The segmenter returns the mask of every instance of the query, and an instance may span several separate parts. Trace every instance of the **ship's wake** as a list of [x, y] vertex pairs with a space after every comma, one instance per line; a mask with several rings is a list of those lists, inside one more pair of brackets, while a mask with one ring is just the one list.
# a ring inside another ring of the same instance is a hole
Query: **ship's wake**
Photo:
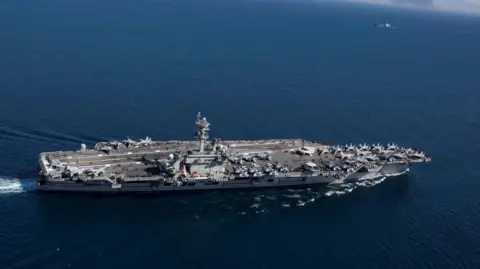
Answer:
[[330, 184], [325, 188], [320, 191], [310, 191], [310, 195], [305, 198], [298, 200], [296, 206], [303, 206], [308, 203], [314, 202], [317, 199], [324, 197], [339, 196], [347, 194], [352, 192], [356, 189], [360, 187], [366, 187], [364, 188], [372, 187], [381, 183], [387, 178], [385, 176], [380, 178], [375, 178], [369, 179], [348, 183], [341, 182], [337, 183]]
[[[284, 191], [277, 197], [272, 197], [262, 194], [255, 196], [249, 208], [255, 213], [262, 213], [272, 209], [272, 202], [277, 202], [275, 204], [285, 208], [298, 207], [302, 207], [321, 199], [324, 198], [336, 197], [350, 193], [359, 188], [369, 188], [384, 182], [387, 177], [383, 177], [371, 178], [348, 183], [342, 182], [333, 183], [319, 188], [295, 189], [288, 189]], [[241, 214], [244, 215], [248, 212], [242, 211]]]
[[4, 177], [0, 177], [0, 195], [3, 194], [9, 194], [27, 192], [35, 191], [37, 189], [37, 185], [36, 180], [22, 180], [14, 178]]

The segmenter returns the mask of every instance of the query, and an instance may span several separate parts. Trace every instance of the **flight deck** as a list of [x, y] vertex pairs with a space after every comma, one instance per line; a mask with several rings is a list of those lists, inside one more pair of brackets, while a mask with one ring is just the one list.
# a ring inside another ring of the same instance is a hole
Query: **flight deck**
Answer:
[[133, 185], [135, 190], [155, 191], [198, 188], [202, 189], [217, 188], [265, 187], [279, 185], [302, 185], [324, 183], [345, 180], [357, 180], [361, 178], [401, 174], [413, 163], [430, 161], [430, 157], [418, 149], [400, 147], [394, 144], [383, 145], [356, 145], [334, 146], [314, 141], [299, 139], [245, 140], [223, 140], [215, 139], [209, 140], [210, 123], [198, 113], [196, 121], [196, 141], [153, 141], [148, 137], [139, 141], [135, 141], [129, 138], [120, 142], [114, 141], [97, 143], [91, 150], [83, 143], [77, 151], [47, 152], [40, 154], [40, 161], [42, 180], [38, 183], [44, 190], [68, 190], [129, 191]]

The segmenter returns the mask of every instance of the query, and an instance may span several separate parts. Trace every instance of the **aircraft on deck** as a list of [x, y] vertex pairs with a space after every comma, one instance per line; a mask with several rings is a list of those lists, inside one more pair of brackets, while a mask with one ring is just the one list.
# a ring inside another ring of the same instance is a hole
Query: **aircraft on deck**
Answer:
[[378, 143], [377, 144], [373, 144], [372, 146], [372, 150], [375, 150], [380, 152], [383, 151], [383, 146]]
[[354, 151], [356, 149], [354, 145], [353, 144], [347, 145], [346, 143], [345, 147], [347, 151]]
[[363, 145], [359, 145], [358, 148], [358, 150], [365, 151], [369, 150], [370, 148], [365, 142]]
[[332, 146], [332, 150], [335, 152], [341, 152], [342, 151], [342, 147], [341, 147], [338, 145], [334, 146]]
[[140, 139], [140, 144], [147, 145], [151, 144], [152, 143], [152, 139], [151, 138], [147, 136], [145, 139]]
[[387, 149], [390, 150], [395, 150], [399, 147], [394, 143], [390, 144], [387, 144]]

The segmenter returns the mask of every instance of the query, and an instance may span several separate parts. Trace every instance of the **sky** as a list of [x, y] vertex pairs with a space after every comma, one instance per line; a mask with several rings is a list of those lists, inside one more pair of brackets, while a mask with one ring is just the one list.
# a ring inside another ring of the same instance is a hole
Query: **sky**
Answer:
[[447, 12], [451, 12], [474, 13], [480, 15], [480, 0], [349, 0], [352, 1], [362, 2], [369, 3], [374, 3], [394, 5], [424, 8]]

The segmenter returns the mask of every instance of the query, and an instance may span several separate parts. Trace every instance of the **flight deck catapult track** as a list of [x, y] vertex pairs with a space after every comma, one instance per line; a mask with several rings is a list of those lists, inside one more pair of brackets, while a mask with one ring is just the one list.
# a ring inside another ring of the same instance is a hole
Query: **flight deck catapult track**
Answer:
[[400, 147], [394, 144], [382, 145], [359, 145], [333, 146], [311, 141], [295, 139], [248, 140], [226, 141], [215, 139], [209, 140], [210, 123], [198, 113], [196, 119], [196, 141], [153, 141], [148, 137], [137, 142], [129, 138], [121, 142], [115, 141], [97, 143], [93, 149], [88, 149], [83, 143], [79, 151], [44, 152], [40, 154], [41, 179], [38, 183], [39, 189], [43, 191], [76, 192], [109, 192], [113, 193], [136, 192], [191, 191], [195, 190], [282, 187], [297, 187], [335, 182], [354, 181], [404, 174], [412, 163], [431, 161], [429, 157], [419, 149]]

